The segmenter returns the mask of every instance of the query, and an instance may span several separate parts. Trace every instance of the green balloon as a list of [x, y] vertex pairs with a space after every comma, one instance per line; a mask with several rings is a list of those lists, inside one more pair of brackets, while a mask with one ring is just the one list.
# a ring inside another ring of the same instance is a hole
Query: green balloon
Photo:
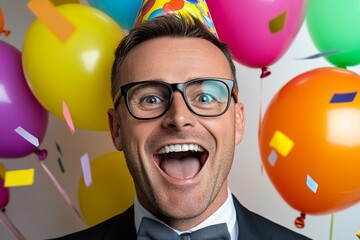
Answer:
[[311, 0], [309, 2], [306, 20], [309, 33], [315, 45], [320, 52], [324, 52], [336, 50], [339, 52], [324, 57], [331, 63], [336, 66], [344, 68], [360, 64], [360, 0]]

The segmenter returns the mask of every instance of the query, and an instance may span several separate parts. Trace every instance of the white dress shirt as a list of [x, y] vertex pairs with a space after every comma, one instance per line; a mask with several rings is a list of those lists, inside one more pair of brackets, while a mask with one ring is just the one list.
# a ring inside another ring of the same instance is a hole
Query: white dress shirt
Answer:
[[138, 232], [142, 218], [145, 217], [158, 221], [172, 229], [180, 235], [181, 234], [187, 232], [192, 232], [205, 227], [216, 224], [226, 223], [229, 232], [232, 240], [236, 240], [238, 237], [238, 229], [236, 212], [233, 201], [232, 195], [230, 190], [228, 187], [228, 195], [226, 200], [222, 206], [218, 209], [208, 218], [201, 223], [194, 227], [186, 231], [179, 231], [172, 228], [162, 221], [157, 218], [147, 210], [141, 205], [135, 196], [134, 209], [134, 213], [136, 232]]

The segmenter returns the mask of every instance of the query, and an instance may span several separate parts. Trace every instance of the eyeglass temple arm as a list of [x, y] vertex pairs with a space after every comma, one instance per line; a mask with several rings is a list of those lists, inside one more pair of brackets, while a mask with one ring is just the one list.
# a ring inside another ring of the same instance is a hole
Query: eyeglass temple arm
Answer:
[[232, 92], [233, 98], [234, 96], [235, 103], [239, 102], [238, 101], [238, 92], [236, 88], [237, 87], [233, 87]]
[[118, 91], [118, 92], [114, 98], [113, 104], [114, 108], [116, 108], [118, 103], [120, 100], [122, 96], [122, 92], [120, 91]]

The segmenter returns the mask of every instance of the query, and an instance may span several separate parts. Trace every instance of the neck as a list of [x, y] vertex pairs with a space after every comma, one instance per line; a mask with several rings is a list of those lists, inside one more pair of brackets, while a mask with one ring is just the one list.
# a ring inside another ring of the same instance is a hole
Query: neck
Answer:
[[224, 204], [228, 196], [228, 185], [226, 180], [218, 193], [214, 199], [210, 203], [206, 209], [201, 213], [195, 217], [183, 218], [180, 219], [168, 217], [158, 211], [160, 210], [148, 206], [150, 205], [145, 203], [139, 199], [139, 203], [147, 210], [156, 217], [174, 229], [181, 231], [186, 231], [198, 225], [204, 221], [208, 218], [217, 210]]

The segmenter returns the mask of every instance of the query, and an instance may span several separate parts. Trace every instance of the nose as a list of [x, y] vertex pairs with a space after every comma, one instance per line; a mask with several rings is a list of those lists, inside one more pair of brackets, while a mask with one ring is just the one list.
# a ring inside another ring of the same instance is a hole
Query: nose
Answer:
[[164, 116], [163, 123], [164, 128], [169, 128], [178, 131], [182, 131], [188, 128], [193, 128], [191, 127], [195, 126], [196, 121], [196, 117], [188, 108], [180, 92], [174, 92], [173, 99], [168, 111], [167, 112]]

